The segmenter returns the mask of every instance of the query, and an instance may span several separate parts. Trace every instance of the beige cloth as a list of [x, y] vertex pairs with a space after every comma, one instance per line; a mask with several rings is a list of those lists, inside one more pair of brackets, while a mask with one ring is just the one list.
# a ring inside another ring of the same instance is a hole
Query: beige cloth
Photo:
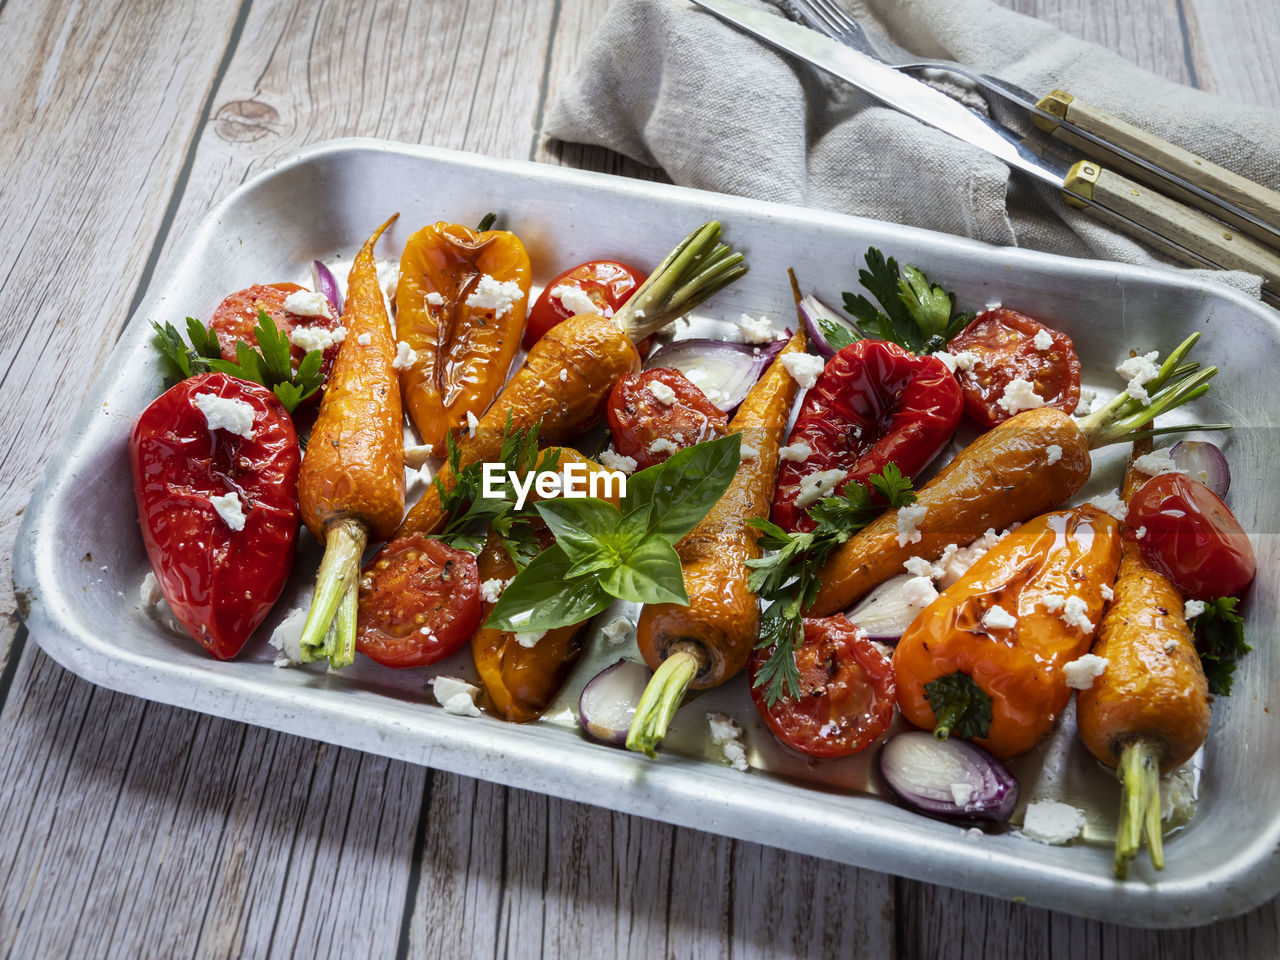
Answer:
[[[585, 39], [582, 59], [544, 128], [553, 138], [607, 146], [647, 165], [660, 167], [678, 184], [800, 205], [817, 207], [940, 230], [997, 244], [1022, 246], [1068, 255], [1149, 264], [1161, 262], [1145, 248], [1062, 202], [1056, 190], [1011, 173], [1000, 161], [772, 50], [683, 0], [615, 0], [592, 37]], [[957, 60], [1042, 95], [1058, 87], [1272, 188], [1280, 189], [1280, 114], [1270, 109], [1241, 105], [1161, 79], [1107, 51], [984, 0], [842, 0], [863, 26], [921, 57]], [[1238, 273], [1191, 271], [1220, 279], [1258, 296], [1260, 278]], [[995, 100], [996, 116], [1010, 125], [1025, 126], [1025, 120]], [[970, 90], [965, 101], [987, 106]]]

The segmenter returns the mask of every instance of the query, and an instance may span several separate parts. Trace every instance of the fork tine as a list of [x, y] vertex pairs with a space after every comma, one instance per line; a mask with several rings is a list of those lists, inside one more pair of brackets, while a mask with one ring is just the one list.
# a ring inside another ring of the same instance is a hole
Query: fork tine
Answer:
[[808, 20], [819, 31], [830, 36], [843, 37], [842, 23], [831, 16], [830, 9], [822, 5], [816, 0], [791, 0], [792, 4], [804, 19]]
[[843, 39], [865, 52], [871, 52], [869, 41], [860, 24], [833, 0], [808, 0], [814, 7], [822, 9]]

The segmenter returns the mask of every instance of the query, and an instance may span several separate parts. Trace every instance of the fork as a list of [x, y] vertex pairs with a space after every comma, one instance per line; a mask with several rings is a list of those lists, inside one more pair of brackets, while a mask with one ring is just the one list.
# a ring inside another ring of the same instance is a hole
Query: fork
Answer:
[[1082, 102], [1059, 89], [1040, 99], [1018, 86], [954, 61], [914, 57], [895, 45], [870, 34], [834, 0], [778, 0], [781, 7], [809, 27], [898, 70], [911, 73], [932, 69], [957, 75], [1029, 112], [1035, 126], [1093, 159], [1214, 216], [1280, 251], [1280, 194]]

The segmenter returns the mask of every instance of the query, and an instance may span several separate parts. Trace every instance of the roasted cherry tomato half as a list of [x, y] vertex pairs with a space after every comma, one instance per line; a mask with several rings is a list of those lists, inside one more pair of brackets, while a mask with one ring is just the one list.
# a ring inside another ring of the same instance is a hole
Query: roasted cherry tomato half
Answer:
[[357, 650], [379, 663], [391, 667], [415, 667], [437, 662], [462, 647], [480, 625], [482, 612], [476, 556], [416, 533], [390, 541], [362, 571], [357, 632]]
[[645, 281], [646, 274], [620, 261], [606, 260], [593, 260], [564, 271], [546, 286], [530, 311], [523, 341], [525, 348], [530, 348], [551, 328], [563, 320], [583, 311], [573, 307], [573, 294], [568, 295], [569, 303], [565, 303], [561, 296], [552, 296], [558, 287], [569, 287], [580, 291], [588, 297], [598, 312], [607, 317], [613, 315]]
[[671, 368], [657, 368], [621, 377], [611, 391], [607, 406], [607, 415], [615, 449], [619, 454], [636, 459], [638, 470], [663, 462], [680, 449], [727, 434], [728, 417], [702, 391], [678, 370]]
[[[947, 349], [952, 355], [967, 352], [975, 354], [972, 370], [958, 370], [956, 374], [964, 393], [965, 411], [972, 420], [984, 428], [990, 428], [1012, 416], [1011, 412], [1000, 404], [1007, 385], [1018, 377], [1030, 382], [1034, 392], [1044, 403], [1070, 413], [1076, 409], [1080, 394], [1080, 364], [1070, 337], [1009, 308], [985, 311], [949, 342]], [[1048, 344], [1043, 350], [1035, 342], [1041, 333], [1041, 345]]]
[[1126, 539], [1137, 541], [1146, 562], [1169, 578], [1183, 593], [1195, 599], [1208, 600], [1240, 594], [1252, 581], [1256, 570], [1255, 555], [1247, 534], [1225, 503], [1204, 485], [1184, 474], [1169, 473], [1154, 477], [1137, 490], [1130, 499], [1126, 520]]
[[[240, 340], [256, 347], [258, 343], [254, 330], [258, 322], [258, 310], [262, 309], [271, 317], [278, 330], [291, 340], [291, 360], [295, 370], [307, 352], [302, 343], [294, 343], [291, 336], [295, 328], [313, 329], [330, 332], [340, 327], [340, 318], [329, 302], [324, 300], [325, 314], [320, 316], [298, 315], [285, 309], [284, 304], [289, 294], [306, 289], [294, 283], [278, 283], [269, 285], [256, 284], [226, 296], [215, 310], [209, 324], [219, 338], [223, 359], [234, 362], [237, 358], [236, 343]], [[334, 343], [325, 349], [321, 374], [326, 380], [341, 343]]]
[[802, 692], [798, 700], [785, 695], [770, 707], [765, 702], [765, 686], [755, 686], [755, 678], [772, 649], [754, 650], [749, 667], [752, 680], [751, 694], [758, 710], [777, 739], [786, 746], [815, 758], [837, 758], [860, 752], [884, 734], [893, 719], [895, 704], [895, 686], [892, 663], [843, 616], [804, 619], [804, 639], [795, 654]]
[[807, 511], [818, 495], [807, 487], [815, 473], [839, 470], [846, 474], [830, 491], [835, 495], [849, 482], [865, 483], [871, 474], [882, 472], [888, 463], [894, 463], [905, 475], [914, 479], [952, 438], [964, 409], [960, 387], [941, 360], [913, 355], [896, 344], [878, 340], [860, 340], [833, 355], [804, 398], [788, 441], [790, 446], [805, 445], [811, 450], [805, 461], [782, 460], [772, 510], [772, 520], [788, 531], [811, 531], [815, 525]]
[[[276, 601], [292, 567], [299, 520], [296, 492], [301, 453], [292, 421], [272, 392], [263, 386], [216, 372], [183, 380], [151, 403], [138, 419], [130, 438], [130, 460], [143, 541], [163, 594], [180, 623], [219, 660], [234, 657]], [[210, 428], [210, 417], [237, 429]]]

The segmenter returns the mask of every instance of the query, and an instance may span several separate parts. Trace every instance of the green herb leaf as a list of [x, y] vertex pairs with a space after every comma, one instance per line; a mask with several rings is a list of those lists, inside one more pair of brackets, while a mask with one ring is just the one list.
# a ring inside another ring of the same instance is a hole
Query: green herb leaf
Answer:
[[[680, 450], [663, 463], [639, 472], [628, 480], [627, 496], [623, 503], [623, 513], [633, 511], [646, 495], [650, 505], [650, 529], [674, 544], [692, 529], [725, 492], [735, 476], [740, 460], [741, 434], [731, 434]], [[651, 471], [657, 471], [653, 477], [645, 477]]]
[[621, 515], [617, 507], [603, 500], [587, 497], [583, 498], [559, 498], [539, 502], [533, 505], [556, 539], [557, 543], [572, 562], [611, 551], [607, 539], [608, 533], [616, 529], [621, 521]]
[[820, 315], [814, 319], [821, 333], [832, 349], [838, 351], [862, 338], [856, 335], [854, 331], [846, 324], [836, 322]]
[[1253, 649], [1245, 638], [1243, 618], [1236, 612], [1239, 598], [1223, 597], [1206, 602], [1204, 611], [1192, 621], [1196, 645], [1209, 686], [1209, 691], [1216, 696], [1229, 696], [1232, 688], [1237, 661]]
[[625, 601], [639, 603], [673, 603], [686, 605], [690, 602], [684, 586], [682, 567], [678, 554], [665, 537], [656, 532], [651, 534], [625, 556], [625, 561], [605, 571], [600, 577], [600, 585], [609, 594]]
[[[893, 342], [916, 354], [925, 355], [945, 348], [946, 342], [972, 320], [973, 314], [956, 312], [954, 295], [931, 283], [919, 268], [905, 264], [900, 270], [894, 257], [886, 259], [878, 249], [870, 247], [865, 254], [866, 269], [858, 271], [861, 285], [879, 302], [880, 310], [863, 295], [847, 292], [843, 293], [844, 308], [855, 319], [858, 329], [866, 336]], [[822, 333], [829, 335], [825, 325]]]
[[167, 322], [162, 326], [152, 320], [152, 326], [156, 333], [153, 344], [160, 353], [162, 366], [166, 383], [173, 383], [207, 371], [208, 367], [186, 343], [173, 325]]
[[795, 658], [795, 653], [803, 639], [803, 625], [795, 601], [780, 599], [770, 604], [762, 618], [758, 648], [772, 648], [770, 655], [756, 673], [753, 686], [765, 688], [766, 704], [771, 707], [782, 698], [798, 699], [801, 694], [800, 677]]
[[936, 679], [925, 685], [925, 695], [934, 713], [937, 725], [934, 732], [941, 740], [953, 735], [966, 739], [987, 737], [992, 719], [992, 699], [967, 673], [958, 671]]
[[595, 615], [611, 603], [613, 598], [601, 588], [595, 576], [589, 575], [568, 579], [566, 575], [571, 566], [570, 560], [557, 544], [544, 551], [533, 560], [507, 585], [485, 624], [488, 628], [522, 632], [536, 632], [581, 622]]
[[206, 359], [215, 359], [221, 357], [221, 346], [217, 334], [210, 325], [207, 329], [199, 319], [190, 316], [186, 318], [188, 337], [196, 354], [200, 357]]

